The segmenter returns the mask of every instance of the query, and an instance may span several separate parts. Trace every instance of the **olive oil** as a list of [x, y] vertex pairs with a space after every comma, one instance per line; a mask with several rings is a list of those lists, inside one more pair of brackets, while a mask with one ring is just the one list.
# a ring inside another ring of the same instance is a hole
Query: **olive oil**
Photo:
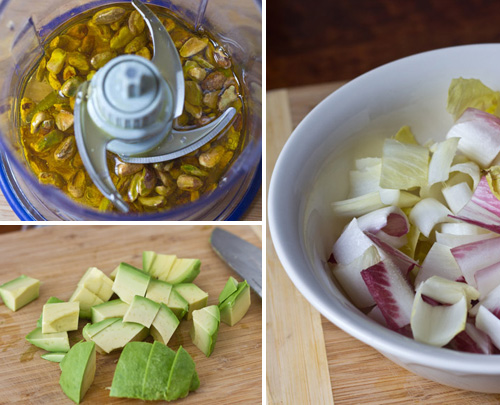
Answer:
[[[72, 19], [56, 30], [44, 46], [44, 55], [26, 78], [20, 102], [20, 136], [25, 156], [33, 172], [41, 183], [55, 185], [75, 201], [102, 211], [114, 210], [112, 204], [103, 197], [86, 172], [76, 146], [73, 125], [74, 98], [79, 85], [92, 78], [96, 71], [116, 56], [124, 54], [135, 54], [150, 59], [153, 55], [153, 48], [148, 29], [141, 15], [128, 4], [120, 4], [110, 7], [90, 10]], [[185, 111], [174, 123], [176, 130], [189, 129], [205, 125], [231, 106], [237, 109], [237, 114], [231, 126], [210, 142], [191, 154], [171, 161], [145, 165], [125, 163], [116, 155], [108, 152], [108, 165], [113, 182], [129, 204], [132, 212], [152, 212], [163, 211], [194, 201], [216, 189], [219, 181], [244, 146], [245, 111], [239, 82], [230, 58], [219, 44], [206, 32], [195, 32], [164, 8], [154, 7], [154, 11], [170, 34], [180, 55], [185, 79]]]

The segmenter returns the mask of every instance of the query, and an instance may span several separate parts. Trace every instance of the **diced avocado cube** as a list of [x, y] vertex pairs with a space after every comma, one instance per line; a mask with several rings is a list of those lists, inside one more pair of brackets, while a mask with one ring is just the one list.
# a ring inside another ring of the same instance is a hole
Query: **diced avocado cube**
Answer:
[[114, 282], [100, 270], [95, 267], [90, 267], [86, 272], [77, 285], [83, 286], [96, 295], [104, 302], [109, 300], [113, 293], [112, 287]]
[[0, 295], [5, 305], [14, 312], [36, 299], [39, 295], [40, 281], [22, 274], [21, 276], [0, 286]]
[[69, 399], [76, 403], [80, 403], [94, 380], [96, 368], [96, 350], [94, 342], [79, 342], [73, 346], [66, 355], [59, 382], [62, 389]]
[[78, 328], [79, 312], [79, 302], [67, 302], [63, 303], [53, 303], [44, 305], [42, 315], [42, 333], [53, 333], [77, 330]]
[[174, 285], [174, 290], [178, 292], [188, 303], [189, 306], [188, 311], [187, 318], [189, 321], [192, 317], [192, 312], [195, 310], [200, 309], [206, 306], [208, 301], [208, 294], [202, 290], [196, 285], [192, 283], [183, 283]]
[[176, 354], [176, 352], [172, 350], [165, 345], [155, 341], [152, 346], [152, 349], [150, 353], [147, 366], [143, 384], [142, 399], [147, 400], [162, 400], [166, 399], [168, 382], [171, 370]]
[[126, 303], [119, 299], [110, 301], [100, 304], [96, 305], [91, 308], [91, 317], [92, 323], [96, 323], [106, 319], [113, 318], [123, 318], [129, 307], [129, 304]]
[[142, 395], [147, 365], [153, 345], [145, 342], [130, 342], [124, 347], [117, 364], [112, 383], [110, 394], [111, 397], [120, 397], [141, 399]]
[[30, 332], [26, 337], [27, 341], [35, 346], [51, 352], [66, 352], [70, 350], [70, 346], [67, 332], [62, 332], [46, 334], [41, 333], [43, 328], [39, 327]]
[[42, 358], [51, 362], [53, 362], [60, 363], [64, 358], [66, 354], [65, 352], [55, 352], [53, 353], [46, 353], [41, 355], [41, 359]]
[[197, 277], [200, 272], [201, 261], [198, 259], [187, 259], [177, 259], [174, 264], [167, 277], [166, 281], [172, 284], [186, 283], [190, 283]]
[[121, 263], [116, 274], [116, 277], [113, 286], [113, 290], [119, 297], [123, 301], [130, 304], [136, 294], [137, 295], [144, 297], [146, 293], [149, 282], [151, 278], [149, 275], [125, 263]]
[[69, 302], [80, 302], [80, 318], [87, 319], [91, 319], [91, 308], [96, 305], [102, 304], [103, 302], [99, 297], [85, 287], [80, 285], [76, 289], [70, 298]]
[[177, 317], [178, 319], [182, 319], [187, 312], [188, 312], [189, 306], [188, 302], [176, 291], [173, 288], [170, 294], [169, 300], [167, 305]]
[[149, 273], [153, 276], [161, 280], [166, 281], [168, 280], [168, 277], [177, 259], [176, 255], [172, 255], [156, 254], [153, 261], [150, 266]]
[[142, 260], [143, 267], [143, 271], [151, 274], [150, 270], [153, 262], [156, 256], [156, 253], [152, 251], [143, 251]]
[[155, 340], [167, 345], [170, 339], [177, 328], [180, 322], [179, 320], [172, 311], [165, 304], [161, 303], [160, 308], [156, 316], [151, 325], [150, 333]]
[[94, 341], [100, 350], [105, 353], [109, 353], [115, 350], [123, 348], [128, 343], [132, 341], [143, 341], [149, 334], [149, 329], [140, 324], [129, 322], [124, 322], [120, 319], [117, 321], [112, 323], [91, 337], [90, 340]]
[[106, 319], [98, 322], [94, 324], [88, 323], [85, 325], [82, 331], [82, 334], [85, 340], [89, 341], [94, 336], [98, 333], [112, 324], [121, 320], [121, 318], [108, 318]]
[[166, 282], [159, 280], [151, 279], [146, 293], [146, 298], [147, 298], [159, 303], [164, 303], [168, 305], [170, 294], [172, 290], [173, 286]]
[[[61, 303], [65, 301], [59, 299], [56, 297], [50, 297], [46, 302], [46, 304], [57, 303]], [[42, 313], [37, 321], [37, 327], [42, 327], [43, 317], [43, 310]]]
[[167, 394], [165, 399], [168, 401], [186, 397], [188, 395], [195, 370], [195, 364], [188, 352], [181, 346], [180, 346], [174, 359], [170, 372], [167, 388]]
[[232, 294], [237, 291], [238, 283], [236, 279], [231, 276], [230, 276], [225, 286], [219, 296], [219, 304], [220, 304]]
[[123, 319], [124, 322], [133, 322], [138, 323], [148, 328], [150, 327], [158, 312], [160, 308], [160, 304], [153, 301], [147, 298], [141, 296], [135, 295], [130, 305], [128, 310], [124, 316]]
[[197, 310], [193, 311], [193, 323], [190, 332], [191, 337], [194, 344], [208, 357], [210, 356], [214, 349], [218, 333], [220, 321], [220, 315], [218, 306], [213, 305]]
[[116, 277], [116, 275], [119, 269], [125, 267], [139, 271], [143, 272], [144, 273], [148, 273], [147, 271], [143, 270], [140, 269], [127, 263], [121, 262], [112, 272], [109, 277], [110, 279], [114, 281]]
[[251, 303], [250, 288], [246, 280], [238, 284], [237, 291], [228, 297], [223, 303], [219, 305], [220, 313], [220, 319], [229, 326], [233, 326], [243, 318], [249, 309]]

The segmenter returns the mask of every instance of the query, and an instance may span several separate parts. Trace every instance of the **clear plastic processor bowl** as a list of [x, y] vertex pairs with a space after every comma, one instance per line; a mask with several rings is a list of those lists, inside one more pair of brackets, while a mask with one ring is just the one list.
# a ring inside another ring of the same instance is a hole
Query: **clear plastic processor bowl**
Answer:
[[194, 202], [179, 206], [161, 213], [128, 215], [112, 212], [100, 212], [75, 203], [61, 191], [51, 186], [41, 185], [27, 166], [20, 143], [18, 130], [16, 125], [19, 96], [24, 77], [42, 53], [43, 44], [54, 29], [76, 15], [89, 9], [115, 3], [126, 3], [126, 1], [104, 0], [89, 1], [79, 0], [59, 0], [37, 1], [4, 0], [0, 4], [0, 104], [0, 186], [4, 195], [16, 214], [24, 220], [237, 220], [249, 205], [261, 185], [262, 128], [261, 87], [262, 53], [261, 42], [261, 2], [248, 0], [152, 0], [144, 3], [166, 7], [188, 24], [211, 33], [232, 57], [241, 86], [246, 107], [246, 144], [242, 152], [220, 181], [216, 190]]
[[358, 310], [343, 294], [332, 279], [327, 263], [333, 244], [345, 223], [334, 219], [330, 202], [347, 198], [348, 173], [352, 166], [354, 157], [381, 156], [381, 140], [395, 134], [402, 125], [409, 125], [420, 142], [428, 139], [443, 140], [453, 120], [446, 111], [447, 90], [452, 79], [460, 77], [479, 79], [492, 89], [500, 90], [500, 44], [484, 44], [449, 48], [423, 53], [396, 61], [369, 72], [345, 85], [325, 99], [299, 124], [280, 154], [270, 183], [268, 216], [271, 235], [279, 258], [292, 281], [309, 302], [329, 320], [354, 337], [371, 346], [399, 365], [419, 375], [443, 384], [467, 390], [500, 394], [500, 355], [478, 355], [429, 346], [415, 341], [381, 326]]

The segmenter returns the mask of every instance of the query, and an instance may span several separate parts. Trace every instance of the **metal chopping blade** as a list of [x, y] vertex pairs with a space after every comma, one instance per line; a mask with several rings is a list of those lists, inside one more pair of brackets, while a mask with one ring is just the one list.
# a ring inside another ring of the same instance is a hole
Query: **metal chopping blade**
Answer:
[[215, 252], [236, 272], [247, 281], [251, 288], [262, 298], [262, 253], [261, 249], [231, 233], [217, 227], [212, 233], [210, 241]]
[[183, 69], [178, 52], [169, 34], [161, 22], [151, 10], [139, 0], [132, 0], [132, 4], [144, 19], [151, 34], [154, 50], [154, 55], [151, 61], [135, 55], [120, 56], [98, 71], [91, 82], [86, 82], [79, 87], [75, 100], [75, 118], [74, 125], [77, 144], [84, 165], [94, 183], [104, 196], [120, 211], [128, 213], [129, 207], [112, 182], [107, 165], [106, 156], [107, 151], [116, 153], [123, 162], [148, 164], [171, 160], [189, 154], [210, 141], [229, 125], [236, 114], [236, 110], [231, 107], [216, 119], [204, 126], [190, 130], [178, 131], [172, 128], [174, 119], [183, 113], [185, 92]]

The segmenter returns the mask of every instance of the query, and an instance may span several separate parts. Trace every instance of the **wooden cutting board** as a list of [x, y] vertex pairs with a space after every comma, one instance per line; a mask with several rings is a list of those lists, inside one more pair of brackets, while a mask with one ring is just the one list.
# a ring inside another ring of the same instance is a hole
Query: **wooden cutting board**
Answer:
[[[122, 261], [142, 268], [142, 250], [176, 254], [180, 257], [196, 257], [202, 260], [201, 273], [194, 282], [209, 294], [208, 305], [216, 304], [220, 292], [231, 275], [241, 280], [212, 250], [209, 239], [213, 226], [167, 226], [163, 225], [133, 226], [94, 226], [74, 225], [41, 228], [0, 235], [0, 256], [2, 260], [0, 271], [0, 284], [24, 274], [42, 281], [39, 298], [16, 312], [11, 311], [0, 303], [0, 404], [72, 404], [63, 393], [58, 383], [60, 375], [59, 365], [39, 358], [45, 352], [29, 344], [24, 338], [35, 326], [45, 301], [52, 295], [67, 301], [79, 280], [88, 267], [96, 266], [108, 274]], [[252, 290], [251, 297], [252, 303], [248, 313], [237, 325], [231, 327], [221, 323], [216, 348], [209, 359], [192, 343], [189, 334], [190, 321], [183, 321], [168, 345], [175, 350], [181, 345], [188, 351], [195, 361], [201, 384], [199, 389], [184, 399], [176, 402], [183, 405], [206, 403], [229, 404], [261, 404], [262, 392], [262, 322], [260, 298]], [[108, 396], [119, 352], [106, 355], [97, 354], [97, 368], [95, 380], [84, 399], [83, 404], [145, 403], [143, 401], [113, 398]], [[224, 228], [261, 248], [261, 226], [226, 226]], [[70, 332], [70, 341], [73, 345], [81, 339], [81, 332]], [[85, 322], [80, 321], [80, 331]]]
[[[384, 357], [374, 349], [347, 334], [319, 314], [301, 295], [287, 276], [276, 255], [268, 231], [267, 252], [266, 358], [267, 398], [269, 404], [364, 404], [370, 403], [383, 404], [500, 404], [500, 396], [470, 392], [444, 386], [420, 377], [400, 367]], [[315, 105], [343, 84], [337, 82], [291, 89], [275, 90], [267, 94], [267, 175], [268, 183], [278, 155], [293, 129]]]

